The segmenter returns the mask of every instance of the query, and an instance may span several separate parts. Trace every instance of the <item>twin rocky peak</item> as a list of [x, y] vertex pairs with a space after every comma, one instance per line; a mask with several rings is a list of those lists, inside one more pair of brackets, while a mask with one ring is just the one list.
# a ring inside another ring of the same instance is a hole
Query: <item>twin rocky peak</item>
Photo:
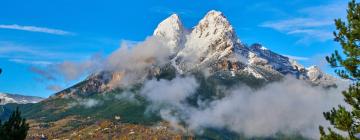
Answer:
[[[160, 23], [154, 32], [154, 36], [163, 37], [169, 41], [168, 45], [170, 46], [173, 53], [176, 53], [181, 50], [185, 48], [185, 42], [189, 48], [196, 48], [197, 50], [201, 50], [208, 49], [203, 45], [208, 45], [215, 42], [220, 40], [218, 39], [225, 39], [222, 41], [227, 41], [236, 42], [237, 38], [235, 32], [229, 22], [226, 18], [221, 12], [215, 11], [211, 11], [207, 13], [207, 14], [192, 31], [184, 27], [178, 15], [174, 14], [169, 17]], [[199, 44], [204, 43], [206, 44]]]
[[[273, 52], [260, 44], [255, 44], [249, 47], [243, 44], [237, 36], [234, 29], [228, 20], [221, 12], [212, 10], [206, 14], [194, 28], [190, 29], [184, 27], [178, 15], [174, 14], [164, 20], [158, 25], [153, 34], [154, 36], [165, 39], [171, 53], [171, 60], [168, 61], [175, 69], [177, 73], [182, 74], [195, 70], [207, 70], [211, 73], [222, 72], [228, 73], [232, 76], [236, 76], [240, 73], [246, 73], [256, 78], [270, 81], [286, 75], [291, 75], [299, 79], [308, 81], [314, 84], [328, 86], [334, 85], [336, 79], [320, 71], [318, 67], [314, 66], [306, 68], [285, 56]], [[79, 89], [82, 93], [91, 92], [103, 92], [107, 90], [111, 90], [112, 81], [119, 82], [122, 76], [117, 76], [116, 72], [109, 72], [112, 78], [104, 81], [102, 77], [109, 77], [109, 73], [106, 74], [102, 73], [90, 76], [81, 87], [75, 86], [61, 92], [57, 95], [65, 93], [74, 89]]]
[[173, 66], [177, 67], [179, 73], [196, 68], [206, 67], [210, 66], [212, 71], [225, 70], [230, 70], [233, 74], [239, 71], [244, 71], [260, 79], [270, 80], [274, 77], [288, 75], [293, 75], [300, 79], [311, 81], [312, 83], [319, 84], [333, 84], [334, 78], [322, 72], [317, 66], [313, 66], [306, 68], [295, 61], [285, 56], [278, 54], [267, 49], [262, 45], [257, 43], [249, 47], [241, 43], [232, 26], [225, 16], [219, 11], [212, 10], [206, 14], [204, 18], [192, 29], [188, 29], [184, 27], [178, 15], [174, 14], [161, 22], [155, 30], [153, 35], [164, 38], [168, 41], [168, 45], [175, 57], [173, 59]]

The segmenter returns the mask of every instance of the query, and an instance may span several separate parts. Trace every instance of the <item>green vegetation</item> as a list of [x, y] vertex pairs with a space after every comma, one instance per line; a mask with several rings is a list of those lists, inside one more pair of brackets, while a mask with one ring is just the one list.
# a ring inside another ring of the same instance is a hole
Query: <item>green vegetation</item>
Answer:
[[[39, 120], [43, 122], [51, 122], [59, 120], [64, 118], [68, 116], [77, 116], [85, 118], [89, 117], [96, 119], [114, 119], [115, 116], [121, 116], [121, 121], [123, 122], [137, 124], [151, 124], [156, 123], [161, 119], [157, 116], [149, 113], [145, 113], [148, 104], [142, 96], [138, 95], [139, 90], [139, 86], [135, 85], [132, 89], [127, 90], [135, 95], [133, 99], [137, 101], [128, 100], [127, 98], [119, 98], [120, 95], [125, 94], [125, 90], [119, 89], [107, 93], [101, 94], [95, 94], [85, 97], [79, 97], [59, 98], [57, 97], [48, 99], [39, 103], [33, 104], [25, 104], [21, 105], [13, 104], [7, 104], [2, 107], [6, 110], [0, 113], [1, 120], [7, 119], [9, 111], [14, 110], [18, 105], [20, 110], [22, 110], [24, 116], [29, 119]], [[98, 102], [96, 105], [91, 106], [87, 106], [81, 103], [86, 102], [90, 100], [94, 100]]]
[[[68, 116], [79, 116], [85, 118], [90, 117], [96, 119], [112, 119], [116, 116], [121, 116], [121, 121], [123, 122], [137, 124], [152, 124], [157, 122], [161, 119], [158, 116], [149, 114], [145, 114], [147, 105], [148, 104], [141, 96], [137, 95], [135, 96], [136, 102], [125, 99], [117, 98], [117, 96], [125, 93], [121, 91], [114, 91], [105, 94], [107, 95], [95, 94], [89, 97], [85, 98], [55, 98], [48, 100], [35, 104], [30, 104], [22, 105], [20, 109], [24, 111], [24, 115], [30, 119], [40, 120], [44, 122], [50, 122], [54, 121], [59, 120]], [[81, 104], [81, 102], [86, 102], [88, 99], [95, 100], [99, 103], [90, 107]], [[4, 106], [10, 110], [13, 109], [14, 104], [9, 104]]]
[[201, 135], [199, 135], [195, 136], [195, 139], [218, 140], [216, 139], [227, 140], [307, 140], [307, 138], [305, 138], [299, 134], [295, 134], [291, 135], [287, 134], [287, 135], [281, 133], [277, 133], [273, 136], [269, 137], [248, 137], [243, 134], [237, 134], [239, 133], [228, 131], [230, 130], [223, 129], [207, 128], [209, 129], [205, 129]]
[[[93, 124], [99, 120], [114, 120], [115, 116], [121, 116], [120, 122], [123, 123], [145, 125], [145, 126], [157, 124], [161, 119], [158, 112], [147, 111], [148, 107], [150, 104], [144, 97], [140, 95], [142, 84], [137, 84], [130, 87], [117, 89], [104, 93], [74, 93], [79, 96], [73, 97], [66, 97], [62, 98], [55, 96], [35, 104], [26, 104], [22, 105], [12, 104], [3, 105], [4, 111], [0, 113], [0, 119], [4, 120], [9, 116], [8, 114], [18, 106], [26, 118], [41, 122], [50, 127], [53, 122], [72, 116], [76, 116], [79, 121], [72, 121], [68, 127], [64, 129], [69, 131], [75, 128], [87, 126], [87, 124]], [[265, 80], [260, 80], [247, 73], [238, 73], [234, 76], [228, 71], [219, 71], [210, 76], [206, 76], [202, 72], [192, 71], [191, 75], [195, 77], [199, 83], [199, 87], [194, 95], [188, 98], [188, 104], [197, 107], [198, 105], [198, 100], [212, 100], [222, 98], [225, 96], [224, 91], [228, 88], [232, 88], [243, 85], [253, 88], [259, 88], [266, 84]], [[201, 139], [246, 139], [246, 138], [228, 130], [222, 130], [212, 129], [208, 128], [202, 136], [195, 136]], [[160, 73], [158, 75], [147, 78], [156, 80], [165, 79], [170, 80], [176, 77], [175, 69], [170, 64], [165, 67], [160, 69]], [[85, 81], [63, 91], [61, 93], [70, 93], [72, 90], [83, 86], [87, 82]], [[86, 101], [93, 100], [97, 101], [96, 105], [87, 106], [82, 102], [88, 102]], [[281, 76], [279, 78], [275, 80], [281, 80]], [[128, 97], [129, 92], [132, 97]]]
[[339, 134], [330, 128], [329, 127], [327, 133], [322, 126], [319, 127], [322, 140], [338, 140], [347, 139], [354, 140], [360, 138], [355, 136], [360, 133], [360, 80], [360, 71], [358, 67], [360, 63], [360, 4], [353, 0], [348, 4], [347, 17], [347, 21], [345, 22], [340, 19], [336, 19], [335, 22], [337, 32], [334, 32], [335, 40], [341, 44], [343, 51], [343, 55], [340, 55], [337, 50], [329, 57], [325, 57], [332, 67], [337, 68], [335, 72], [342, 78], [351, 80], [355, 83], [350, 86], [348, 90], [342, 93], [345, 98], [345, 102], [350, 106], [351, 106], [351, 110], [346, 109], [344, 106], [339, 105], [338, 108], [334, 108], [329, 112], [324, 113], [325, 118], [339, 131], [347, 133], [347, 136]]
[[27, 131], [29, 130], [29, 125], [26, 123], [26, 119], [25, 119], [21, 117], [21, 113], [18, 108], [11, 114], [11, 115], [7, 121], [3, 123], [2, 124], [0, 120], [0, 139], [3, 140], [21, 140], [25, 139], [27, 135]]

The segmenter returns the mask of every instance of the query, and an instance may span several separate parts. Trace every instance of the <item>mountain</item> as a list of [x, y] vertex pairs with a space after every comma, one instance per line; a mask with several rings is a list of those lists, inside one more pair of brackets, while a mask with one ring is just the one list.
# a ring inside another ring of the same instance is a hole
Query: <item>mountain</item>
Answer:
[[[237, 88], [246, 85], [253, 90], [258, 89], [267, 84], [273, 82], [280, 81], [288, 76], [293, 77], [300, 81], [304, 81], [312, 86], [335, 87], [337, 79], [321, 71], [319, 67], [313, 66], [306, 68], [296, 61], [268, 49], [259, 43], [248, 46], [241, 42], [234, 29], [222, 12], [212, 10], [207, 13], [196, 26], [190, 29], [184, 26], [179, 16], [174, 14], [162, 21], [155, 30], [152, 37], [163, 41], [169, 52], [162, 65], [156, 63], [157, 56], [145, 56], [132, 57], [127, 64], [143, 70], [124, 68], [126, 69], [108, 69], [91, 74], [84, 80], [36, 104], [28, 104], [20, 106], [24, 116], [32, 121], [34, 126], [30, 133], [35, 135], [39, 132], [44, 132], [54, 138], [68, 138], [72, 139], [88, 137], [94, 139], [94, 133], [110, 134], [116, 138], [123, 136], [126, 138], [143, 139], [156, 134], [155, 138], [162, 139], [169, 139], [169, 137], [160, 137], [167, 135], [194, 136], [198, 134], [189, 134], [184, 126], [176, 125], [182, 123], [181, 119], [186, 119], [190, 110], [182, 110], [185, 106], [179, 106], [180, 110], [171, 110], [167, 112], [156, 110], [156, 107], [163, 107], [167, 109], [184, 104], [194, 110], [207, 108], [228, 95], [227, 90]], [[177, 80], [186, 87], [186, 91], [190, 90], [194, 85], [190, 85], [182, 77], [190, 77], [196, 79], [196, 91], [183, 100], [176, 99], [184, 96], [176, 94], [176, 98], [155, 96], [161, 99], [165, 98], [176, 103], [169, 105], [162, 105], [159, 100], [155, 103], [147, 99], [142, 91], [150, 82], [150, 88], [158, 89], [157, 82], [162, 83], [167, 87], [171, 87], [167, 93], [183, 93], [173, 82]], [[199, 137], [205, 139], [246, 139], [234, 132], [225, 129], [216, 129], [208, 126]], [[174, 122], [164, 121], [164, 116], [171, 120], [177, 121], [172, 115], [179, 114], [181, 121], [174, 124], [186, 134], [172, 131], [170, 127]], [[14, 103], [3, 106], [4, 110], [12, 110], [16, 107]], [[139, 64], [131, 59], [140, 60]], [[0, 119], [8, 116], [0, 115]], [[135, 76], [136, 80], [129, 82]], [[104, 119], [107, 125], [103, 125]], [[140, 133], [133, 135], [135, 131]], [[150, 50], [139, 50], [142, 52]], [[140, 67], [141, 63], [146, 65]], [[97, 139], [104, 139], [103, 136]], [[99, 124], [100, 128], [95, 124]]]
[[[324, 73], [316, 66], [312, 66], [308, 68], [305, 68], [297, 63], [296, 61], [267, 49], [262, 45], [257, 43], [248, 47], [240, 42], [240, 40], [236, 35], [234, 29], [224, 15], [218, 11], [209, 11], [206, 15], [194, 28], [190, 33], [185, 35], [187, 40], [186, 39], [185, 47], [181, 50], [179, 52], [173, 60], [173, 65], [177, 68], [179, 73], [183, 73], [192, 69], [210, 67], [210, 72], [215, 72], [221, 70], [229, 71], [233, 73], [233, 75], [240, 72], [246, 72], [260, 79], [263, 79], [268, 81], [273, 79], [274, 77], [279, 76], [291, 75], [310, 82], [317, 85], [330, 86], [335, 84], [336, 79]], [[174, 38], [168, 42], [179, 41], [177, 40], [182, 38]], [[160, 27], [165, 26], [171, 26], [169, 25], [159, 25]], [[179, 34], [185, 32], [179, 30]], [[166, 30], [169, 32], [173, 32], [173, 30]], [[166, 32], [163, 34], [171, 34]]]
[[[178, 74], [185, 74], [193, 71], [202, 70], [207, 70], [213, 74], [219, 72], [230, 73], [233, 77], [242, 73], [246, 73], [260, 80], [271, 81], [277, 80], [287, 75], [290, 75], [299, 79], [307, 81], [312, 84], [328, 87], [335, 86], [336, 79], [320, 70], [318, 66], [313, 66], [306, 68], [294, 60], [265, 48], [262, 44], [256, 43], [250, 46], [243, 44], [237, 36], [235, 30], [225, 16], [221, 12], [212, 10], [205, 15], [196, 26], [191, 29], [184, 27], [178, 15], [174, 14], [162, 21], [154, 31], [153, 36], [165, 39], [171, 53], [169, 63], [165, 69], [173, 69]], [[82, 82], [56, 94], [59, 96], [91, 94], [96, 93], [102, 93], [106, 91], [110, 91], [115, 88], [114, 83], [120, 83], [126, 72], [118, 71], [103, 71], [92, 75]], [[153, 67], [148, 69], [156, 74], [162, 73], [158, 71], [165, 67]]]
[[4, 105], [10, 103], [22, 104], [33, 103], [37, 103], [43, 100], [44, 100], [44, 98], [32, 96], [27, 96], [15, 94], [0, 93], [0, 105]]
[[154, 31], [153, 35], [161, 37], [166, 39], [167, 41], [168, 39], [168, 45], [170, 48], [171, 53], [174, 54], [178, 53], [179, 50], [183, 49], [183, 44], [185, 41], [185, 35], [188, 32], [183, 25], [178, 15], [174, 14], [172, 15], [160, 23]]

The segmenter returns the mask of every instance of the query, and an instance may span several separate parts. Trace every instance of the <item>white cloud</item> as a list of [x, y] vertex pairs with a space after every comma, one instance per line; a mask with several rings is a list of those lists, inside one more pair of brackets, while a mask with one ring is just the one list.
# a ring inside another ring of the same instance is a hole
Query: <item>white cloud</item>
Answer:
[[95, 99], [91, 99], [92, 98], [88, 99], [75, 99], [77, 100], [68, 104], [69, 107], [82, 106], [86, 108], [90, 108], [98, 106], [103, 104], [103, 101]]
[[333, 24], [333, 20], [327, 19], [323, 19], [303, 18], [296, 18], [292, 19], [289, 19], [270, 22], [266, 22], [260, 25], [261, 27], [265, 27], [274, 29], [281, 32], [285, 33], [289, 35], [296, 35], [301, 37], [302, 38], [297, 41], [297, 43], [302, 43], [306, 44], [315, 40], [323, 42], [324, 41], [330, 40], [333, 38], [331, 28]]
[[297, 29], [287, 32], [287, 34], [292, 35], [299, 35], [303, 37], [295, 43], [298, 43], [306, 44], [308, 43], [315, 39], [319, 41], [325, 41], [333, 39], [333, 35], [331, 31], [322, 29]]
[[65, 89], [58, 85], [49, 85], [48, 87], [47, 85], [47, 90], [50, 90], [54, 92], [58, 92], [62, 90], [63, 89]]
[[34, 60], [28, 60], [24, 59], [12, 58], [14, 59], [9, 59], [9, 61], [22, 64], [38, 65], [49, 65], [53, 63], [48, 61]]
[[9, 61], [21, 64], [47, 65], [55, 62], [62, 61], [65, 59], [72, 60], [80, 60], [86, 58], [88, 58], [89, 54], [76, 52], [67, 52], [58, 50], [62, 48], [43, 46], [36, 46], [6, 41], [0, 41], [0, 57]]
[[304, 8], [299, 11], [301, 13], [303, 13], [309, 16], [323, 18], [327, 18], [331, 19], [338, 18], [345, 18], [347, 5], [349, 3], [347, 3], [348, 1], [341, 0], [337, 0], [325, 5], [314, 6], [305, 8]]
[[57, 35], [73, 35], [73, 33], [71, 32], [66, 31], [58, 29], [53, 29], [44, 27], [30, 26], [25, 26], [14, 24], [10, 25], [0, 25], [0, 28], [5, 29], [21, 30], [23, 31], [36, 32], [52, 34]]
[[116, 82], [114, 86], [124, 86], [138, 82], [144, 80], [149, 72], [149, 68], [165, 65], [168, 61], [170, 54], [169, 48], [165, 44], [163, 39], [162, 39], [153, 36], [148, 38], [142, 42], [135, 42], [123, 41], [121, 47], [108, 56], [104, 57], [98, 55], [94, 55], [91, 59], [86, 59], [82, 61], [66, 61], [59, 63], [55, 63], [42, 68], [37, 68], [42, 72], [36, 72], [42, 76], [46, 76], [43, 78], [49, 79], [46, 77], [58, 77], [67, 81], [76, 80], [84, 76], [101, 71], [112, 71], [122, 73], [127, 73], [121, 78], [121, 82]]
[[132, 102], [139, 104], [140, 104], [140, 101], [136, 99], [135, 95], [134, 93], [129, 91], [124, 91], [126, 92], [123, 92], [120, 94], [115, 95], [114, 97], [119, 100], [124, 100]]
[[324, 19], [320, 20], [309, 18], [294, 18], [292, 19], [288, 19], [276, 21], [266, 22], [260, 25], [262, 27], [266, 27], [275, 29], [279, 31], [287, 31], [302, 28], [306, 28], [321, 27], [331, 25], [333, 24], [333, 21]]
[[[29, 46], [25, 46], [8, 42], [0, 42], [0, 53], [1, 57], [7, 59], [12, 62], [24, 64], [31, 64], [46, 65], [50, 63], [50, 61], [44, 61], [50, 59], [48, 58], [59, 57], [59, 55], [66, 55], [64, 54], [56, 53], [52, 53], [46, 50], [42, 50]], [[42, 61], [37, 61], [40, 60]]]
[[24, 53], [31, 54], [35, 55], [40, 54], [42, 53], [40, 52], [35, 49], [28, 47], [23, 46], [8, 42], [0, 42], [0, 54], [13, 53]]
[[147, 112], [157, 112], [158, 110], [160, 116], [165, 120], [169, 122], [175, 129], [183, 130], [181, 125], [179, 125], [181, 121], [182, 113], [176, 114], [175, 111], [178, 110], [182, 110], [188, 108], [183, 104], [186, 102], [186, 98], [194, 94], [199, 85], [195, 78], [191, 76], [186, 77], [177, 77], [171, 80], [166, 80], [162, 79], [158, 81], [154, 79], [155, 80], [146, 81], [140, 93], [142, 96], [147, 97], [145, 98], [153, 104], [147, 107]]
[[102, 61], [102, 56], [98, 55], [94, 55], [91, 59], [82, 62], [78, 62], [64, 61], [64, 62], [51, 65], [48, 66], [50, 70], [51, 69], [54, 72], [60, 73], [65, 79], [67, 81], [75, 80], [82, 76], [97, 72], [97, 70], [101, 69], [102, 64], [103, 60]]
[[346, 86], [336, 89], [332, 89], [326, 90], [320, 87], [313, 87], [303, 81], [288, 77], [288, 78], [283, 81], [270, 84], [258, 90], [253, 90], [249, 88], [243, 87], [233, 90], [231, 90], [229, 95], [222, 99], [213, 101], [211, 104], [203, 109], [197, 109], [189, 113], [189, 118], [185, 120], [190, 126], [189, 127], [196, 130], [205, 127], [227, 128], [239, 133], [244, 133], [247, 137], [265, 136], [263, 137], [273, 136], [279, 132], [286, 134], [299, 133], [306, 137], [319, 139], [318, 126], [323, 125], [327, 126], [328, 122], [324, 118], [322, 112], [330, 110], [334, 106], [343, 103], [340, 91]]
[[293, 18], [272, 21], [268, 21], [261, 24], [260, 23], [260, 27], [272, 28], [273, 29], [286, 34], [291, 35], [299, 36], [300, 38], [296, 43], [302, 43], [307, 44], [318, 41], [321, 42], [327, 41], [332, 39], [333, 37], [332, 33], [334, 29], [334, 18], [344, 18], [346, 14], [346, 7], [347, 3], [344, 1], [335, 1], [329, 3], [325, 5], [316, 6], [312, 7], [308, 7], [298, 10], [297, 14], [292, 16]]
[[299, 56], [287, 55], [283, 55], [285, 56], [292, 59], [299, 60], [308, 60], [311, 58]]
[[[235, 89], [228, 89], [224, 91], [225, 93], [223, 98], [203, 101], [198, 99], [197, 103], [200, 105], [196, 107], [190, 105], [184, 101], [186, 98], [192, 96], [199, 84], [192, 77], [187, 78], [177, 78], [171, 81], [157, 81], [153, 80], [146, 82], [142, 94], [154, 104], [147, 109], [152, 110], [158, 110], [160, 116], [171, 124], [175, 128], [189, 132], [201, 133], [206, 128], [217, 128], [222, 129], [226, 128], [249, 137], [269, 137], [274, 136], [279, 132], [290, 135], [296, 133], [302, 134], [302, 136], [310, 138], [318, 139], [319, 135], [318, 129], [319, 125], [328, 126], [330, 125], [324, 118], [322, 112], [329, 111], [332, 107], [343, 103], [343, 99], [340, 92], [348, 86], [340, 83], [338, 88], [325, 89], [321, 87], [315, 87], [305, 82], [291, 77], [287, 77], [282, 81], [271, 83], [260, 89], [255, 90], [245, 86], [239, 86]], [[166, 103], [159, 107], [158, 103]]]
[[143, 89], [141, 90], [141, 94], [146, 97], [147, 97], [147, 99], [155, 103], [160, 103], [158, 104], [165, 103], [180, 104], [181, 101], [183, 101], [189, 96], [194, 93], [195, 93], [196, 88], [199, 86], [195, 78], [193, 77], [183, 77], [185, 78], [176, 77], [175, 79], [171, 80], [172, 81], [162, 79], [158, 81], [159, 80], [152, 80], [145, 82]]

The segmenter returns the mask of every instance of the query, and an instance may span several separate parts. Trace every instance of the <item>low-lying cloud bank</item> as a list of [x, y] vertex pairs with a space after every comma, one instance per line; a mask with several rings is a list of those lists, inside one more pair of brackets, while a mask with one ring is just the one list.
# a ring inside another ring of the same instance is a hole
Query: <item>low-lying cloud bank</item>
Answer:
[[[146, 80], [146, 76], [149, 72], [149, 68], [156, 66], [161, 66], [167, 63], [171, 53], [166, 45], [161, 39], [155, 37], [151, 37], [144, 41], [134, 46], [124, 43], [122, 47], [106, 58], [98, 56], [84, 62], [66, 62], [50, 66], [44, 69], [34, 69], [34, 71], [44, 76], [44, 78], [53, 80], [60, 76], [67, 80], [77, 79], [82, 76], [101, 71], [119, 71], [124, 73], [121, 81], [117, 86], [125, 86], [130, 85], [140, 80], [145, 81], [140, 93], [144, 97], [152, 104], [148, 107], [148, 111], [157, 112], [164, 120], [169, 121], [172, 126], [186, 131], [186, 129], [200, 134], [204, 128], [225, 128], [249, 137], [265, 137], [272, 136], [279, 132], [286, 134], [300, 133], [304, 136], [311, 138], [318, 138], [318, 125], [328, 126], [328, 122], [323, 117], [322, 112], [330, 110], [333, 107], [343, 103], [343, 99], [340, 93], [347, 87], [341, 85], [337, 88], [325, 89], [321, 87], [317, 87], [311, 86], [303, 81], [295, 79], [291, 77], [287, 77], [282, 81], [271, 83], [257, 90], [252, 89], [243, 85], [233, 89], [224, 89], [225, 97], [208, 101], [197, 100], [198, 108], [191, 105], [185, 100], [195, 94], [200, 85], [194, 76], [178, 76], [171, 80]], [[103, 103], [99, 101], [90, 99], [82, 99], [73, 104], [88, 107], [93, 107]], [[127, 99], [137, 101], [130, 92], [114, 97], [120, 99]], [[178, 127], [182, 124], [186, 125], [183, 127]]]
[[151, 36], [146, 39], [145, 41], [135, 44], [132, 42], [123, 41], [120, 48], [116, 50], [111, 54], [107, 57], [97, 54], [86, 60], [82, 61], [63, 61], [65, 62], [51, 64], [44, 67], [32, 67], [30, 70], [40, 76], [42, 80], [50, 80], [55, 81], [59, 80], [70, 81], [76, 81], [80, 79], [89, 75], [103, 71], [111, 71], [124, 73], [123, 77], [121, 78], [121, 82], [114, 86], [127, 86], [144, 79], [149, 72], [149, 68], [156, 66], [161, 66], [167, 63], [170, 56], [170, 51], [165, 42], [162, 38]]
[[[327, 122], [324, 118], [322, 112], [327, 111], [343, 102], [340, 92], [344, 87], [328, 89], [320, 87], [314, 87], [302, 81], [289, 77], [280, 82], [274, 82], [258, 90], [254, 90], [248, 87], [243, 86], [235, 89], [230, 89], [226, 91], [226, 97], [208, 102], [197, 101], [201, 107], [193, 107], [183, 101], [195, 92], [198, 85], [193, 77], [186, 78], [177, 78], [171, 81], [148, 81], [142, 93], [149, 100], [155, 104], [149, 107], [153, 110], [156, 106], [162, 118], [168, 121], [175, 127], [180, 126], [180, 123], [185, 123], [188, 130], [198, 133], [202, 132], [203, 128], [225, 128], [249, 137], [268, 137], [273, 136], [279, 132], [286, 134], [295, 134], [299, 133], [304, 136], [311, 138], [318, 138], [319, 135], [318, 130], [319, 125], [329, 126]], [[158, 104], [166, 104], [162, 106], [158, 106]]]
[[72, 102], [68, 104], [68, 107], [72, 108], [70, 107], [81, 106], [86, 108], [90, 108], [98, 106], [103, 104], [103, 101], [101, 100], [93, 99], [89, 98], [91, 99], [77, 99], [77, 100]]

